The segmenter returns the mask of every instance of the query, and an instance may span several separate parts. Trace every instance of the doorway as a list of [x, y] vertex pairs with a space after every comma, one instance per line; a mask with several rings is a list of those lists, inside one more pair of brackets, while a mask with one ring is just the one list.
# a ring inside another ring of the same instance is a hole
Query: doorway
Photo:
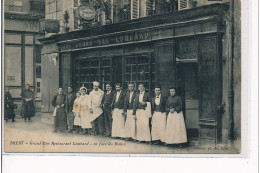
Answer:
[[183, 110], [184, 116], [187, 132], [187, 136], [190, 137], [198, 137], [199, 135], [199, 97], [198, 76], [198, 64], [196, 63], [178, 63], [177, 66], [177, 94], [182, 97], [183, 101]]

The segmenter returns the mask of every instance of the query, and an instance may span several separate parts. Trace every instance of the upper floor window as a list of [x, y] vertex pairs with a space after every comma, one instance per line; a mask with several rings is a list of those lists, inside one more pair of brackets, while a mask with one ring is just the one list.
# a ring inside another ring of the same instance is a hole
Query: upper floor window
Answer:
[[113, 14], [113, 21], [114, 23], [126, 20], [134, 19], [147, 16], [164, 13], [176, 11], [178, 6], [176, 5], [178, 4], [177, 0], [111, 0], [113, 5], [112, 4]]
[[31, 12], [34, 12], [40, 14], [44, 14], [45, 10], [45, 3], [46, 2], [42, 1], [37, 0], [39, 1], [31, 0], [30, 3], [30, 8]]
[[23, 2], [20, 0], [14, 0], [9, 6], [9, 11], [20, 12], [24, 11], [23, 10]]

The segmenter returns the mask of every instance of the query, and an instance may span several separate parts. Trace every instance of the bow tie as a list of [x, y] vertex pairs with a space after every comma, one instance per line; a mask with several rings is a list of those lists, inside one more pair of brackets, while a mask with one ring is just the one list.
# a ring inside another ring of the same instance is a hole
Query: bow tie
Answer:
[[159, 96], [158, 96], [155, 98], [159, 98]]

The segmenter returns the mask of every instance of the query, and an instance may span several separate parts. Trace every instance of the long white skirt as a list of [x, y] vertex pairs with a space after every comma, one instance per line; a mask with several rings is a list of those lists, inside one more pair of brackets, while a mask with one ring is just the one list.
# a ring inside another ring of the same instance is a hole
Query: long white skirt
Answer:
[[163, 141], [165, 137], [166, 123], [166, 113], [156, 112], [154, 112], [152, 119], [152, 130], [151, 135], [152, 133], [152, 139], [153, 141], [158, 140], [159, 140]]
[[113, 117], [112, 122], [112, 128], [111, 137], [124, 137], [125, 135], [124, 136], [125, 128], [125, 118], [123, 114], [122, 116], [123, 110], [124, 109], [120, 109], [116, 108], [113, 110], [112, 117]]
[[149, 118], [146, 114], [145, 110], [139, 109], [136, 112], [136, 116], [137, 118], [136, 123], [137, 127], [136, 131], [137, 129], [137, 140], [142, 141], [151, 141], [151, 137], [149, 125]]
[[166, 129], [165, 138], [164, 142], [168, 144], [176, 144], [183, 143], [187, 142], [187, 137], [185, 124], [183, 114], [181, 111], [180, 113], [174, 112], [175, 113], [170, 113], [168, 114], [167, 123]]
[[91, 114], [89, 110], [90, 109], [85, 109], [80, 112], [81, 118], [81, 127], [85, 129], [85, 128], [87, 129], [92, 128], [91, 121]]
[[80, 112], [74, 112], [74, 117], [75, 115], [74, 121], [74, 125], [77, 126], [81, 126], [81, 123]]
[[125, 125], [125, 137], [128, 138], [136, 139], [136, 124], [135, 115], [132, 115], [133, 111], [134, 110], [127, 110], [127, 115]]

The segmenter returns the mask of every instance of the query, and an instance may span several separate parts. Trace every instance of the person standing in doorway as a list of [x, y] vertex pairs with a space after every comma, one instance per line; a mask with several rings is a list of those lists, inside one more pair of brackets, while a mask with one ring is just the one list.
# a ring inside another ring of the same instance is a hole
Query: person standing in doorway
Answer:
[[141, 82], [138, 87], [139, 91], [139, 92], [136, 96], [134, 105], [133, 110], [133, 114], [136, 115], [137, 121], [136, 119], [137, 131], [137, 140], [140, 142], [150, 142], [151, 140], [151, 136], [150, 131], [149, 122], [151, 115], [151, 103], [149, 94], [146, 91], [145, 93], [145, 88], [143, 84]]
[[58, 90], [58, 92], [53, 98], [51, 102], [54, 107], [55, 107], [56, 113], [55, 115], [54, 113], [54, 133], [59, 132], [65, 132], [67, 129], [68, 128], [67, 123], [67, 118], [65, 109], [66, 107], [66, 96], [63, 92], [63, 89], [60, 87]]
[[152, 100], [151, 104], [153, 116], [152, 117], [152, 128], [151, 132], [152, 140], [154, 143], [155, 144], [159, 144], [163, 142], [161, 141], [164, 141], [166, 125], [166, 103], [167, 99], [161, 94], [161, 87], [160, 85], [156, 85], [155, 88], [155, 96]]
[[104, 134], [104, 121], [102, 105], [102, 100], [104, 93], [100, 88], [99, 90], [99, 82], [95, 81], [93, 83], [93, 89], [90, 93], [90, 111], [92, 115], [91, 114], [92, 128], [92, 134], [95, 135], [99, 134], [100, 135]]
[[115, 85], [116, 90], [116, 94], [114, 96], [112, 104], [113, 111], [112, 118], [113, 119], [112, 124], [112, 130], [111, 137], [118, 138], [124, 138], [125, 134], [124, 135], [125, 129], [125, 122], [124, 109], [123, 111], [124, 106], [124, 102], [125, 94], [122, 90], [120, 82]]
[[107, 83], [106, 86], [106, 92], [103, 97], [102, 102], [104, 114], [105, 126], [105, 136], [111, 136], [112, 120], [112, 104], [115, 93], [114, 89], [113, 91], [112, 88], [111, 83]]
[[73, 89], [70, 85], [68, 88], [68, 93], [66, 99], [67, 97], [66, 104], [67, 117], [68, 123], [68, 132], [73, 132], [74, 128], [73, 126], [74, 124], [74, 115], [72, 111], [73, 109], [74, 99], [75, 101], [76, 97], [73, 91]]
[[125, 136], [126, 140], [136, 140], [136, 115], [133, 114], [133, 108], [135, 100], [136, 94], [137, 94], [134, 90], [134, 83], [129, 83], [128, 86], [129, 91], [126, 94], [124, 102], [124, 113], [126, 118], [125, 127]]
[[21, 114], [25, 121], [26, 121], [28, 117], [28, 121], [31, 121], [31, 117], [34, 117], [35, 115], [34, 97], [34, 92], [30, 89], [30, 85], [28, 84], [26, 84], [25, 89], [21, 94], [22, 100], [22, 109]]
[[182, 110], [183, 109], [182, 104], [182, 98], [176, 95], [176, 91], [174, 87], [171, 87], [170, 90], [170, 95], [168, 99], [167, 100], [166, 107], [166, 111], [170, 113], [168, 113], [167, 122], [165, 136], [165, 140], [163, 141], [167, 144], [179, 144], [180, 147], [182, 147], [182, 144], [187, 142], [187, 137], [185, 124], [183, 115]]

